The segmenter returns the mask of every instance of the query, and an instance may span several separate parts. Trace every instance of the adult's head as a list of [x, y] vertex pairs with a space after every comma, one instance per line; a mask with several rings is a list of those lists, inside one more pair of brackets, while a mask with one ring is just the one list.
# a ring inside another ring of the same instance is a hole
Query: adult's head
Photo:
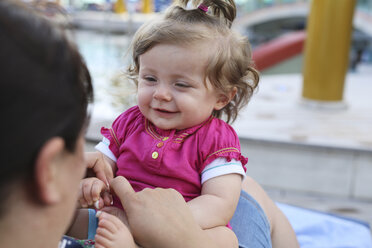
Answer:
[[[87, 121], [87, 106], [92, 97], [92, 90], [91, 79], [86, 66], [76, 48], [67, 39], [63, 31], [54, 27], [45, 19], [21, 4], [14, 1], [2, 0], [0, 4], [0, 112], [2, 117], [0, 126], [2, 131], [0, 164], [0, 225], [4, 224], [16, 209], [22, 209], [20, 204], [24, 204], [24, 210], [19, 216], [28, 211], [27, 207], [34, 208], [35, 217], [49, 211], [50, 207], [61, 209], [61, 215], [65, 220], [66, 224], [56, 216], [56, 227], [51, 226], [51, 230], [58, 229], [56, 235], [61, 235], [67, 225], [73, 210], [77, 195], [78, 184], [85, 171], [83, 152], [83, 138], [82, 131]], [[4, 226], [0, 226], [2, 234]], [[37, 230], [27, 230], [32, 233]], [[13, 221], [27, 221], [22, 219]], [[55, 222], [50, 220], [51, 225]]]

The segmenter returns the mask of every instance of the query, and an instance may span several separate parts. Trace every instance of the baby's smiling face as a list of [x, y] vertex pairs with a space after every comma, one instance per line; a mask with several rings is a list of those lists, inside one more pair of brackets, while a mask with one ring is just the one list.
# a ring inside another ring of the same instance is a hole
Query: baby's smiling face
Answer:
[[199, 124], [206, 120], [212, 113], [213, 110], [219, 110], [225, 106], [225, 102], [221, 101], [226, 98], [212, 87], [211, 83], [207, 79], [205, 84], [205, 70], [209, 59], [208, 44], [202, 44], [199, 46], [185, 46], [170, 44], [161, 44], [157, 45], [146, 52], [139, 57], [138, 101], [139, 108], [144, 116], [159, 128], [164, 130], [173, 129], [179, 130], [191, 127]]

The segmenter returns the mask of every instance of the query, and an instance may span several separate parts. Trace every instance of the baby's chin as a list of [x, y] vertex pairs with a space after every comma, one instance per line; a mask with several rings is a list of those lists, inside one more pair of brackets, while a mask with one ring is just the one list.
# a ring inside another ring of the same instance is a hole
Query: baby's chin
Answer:
[[156, 119], [158, 120], [153, 121], [149, 120], [158, 128], [164, 130], [172, 130], [177, 129], [175, 130], [183, 129], [185, 129], [180, 126], [181, 125], [176, 125], [172, 123], [169, 122], [169, 120], [159, 120], [159, 118]]

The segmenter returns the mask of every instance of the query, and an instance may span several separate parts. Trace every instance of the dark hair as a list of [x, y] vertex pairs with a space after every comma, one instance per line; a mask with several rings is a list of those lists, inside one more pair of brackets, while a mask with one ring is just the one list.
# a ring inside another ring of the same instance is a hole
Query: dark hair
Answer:
[[225, 107], [220, 110], [214, 110], [212, 115], [218, 118], [225, 117], [227, 123], [233, 122], [237, 117], [240, 110], [247, 105], [259, 82], [259, 73], [254, 69], [251, 50], [248, 39], [231, 30], [231, 25], [236, 15], [236, 7], [233, 0], [196, 0], [192, 2], [196, 5], [202, 3], [209, 8], [207, 13], [196, 7], [193, 9], [184, 9], [190, 0], [182, 0], [177, 2], [169, 8], [163, 18], [158, 21], [152, 21], [143, 25], [136, 33], [132, 42], [132, 63], [129, 67], [127, 73], [137, 86], [138, 82], [139, 65], [139, 57], [158, 44], [167, 44], [194, 45], [198, 42], [208, 42], [212, 51], [206, 68], [206, 76], [214, 87], [220, 90], [228, 96], [231, 91], [235, 88], [237, 91], [235, 96]]
[[34, 173], [34, 163], [40, 149], [46, 141], [53, 137], [61, 137], [65, 142], [66, 151], [74, 152], [76, 142], [87, 120], [87, 105], [93, 98], [93, 91], [89, 72], [81, 56], [74, 45], [68, 41], [63, 31], [53, 26], [44, 18], [23, 4], [7, 0], [0, 0], [0, 92], [1, 126], [0, 187], [0, 207], [5, 204], [4, 196], [7, 192], [6, 186], [20, 180], [32, 180]]

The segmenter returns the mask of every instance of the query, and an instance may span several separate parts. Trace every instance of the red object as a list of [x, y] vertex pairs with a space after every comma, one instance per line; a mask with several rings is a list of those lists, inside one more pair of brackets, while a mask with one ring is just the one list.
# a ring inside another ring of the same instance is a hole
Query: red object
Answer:
[[253, 52], [253, 59], [255, 63], [256, 69], [260, 70], [264, 70], [271, 67], [292, 57], [301, 53], [302, 53], [303, 49], [304, 42], [306, 38], [306, 31], [297, 31], [286, 34], [268, 42], [261, 45], [255, 48]]

